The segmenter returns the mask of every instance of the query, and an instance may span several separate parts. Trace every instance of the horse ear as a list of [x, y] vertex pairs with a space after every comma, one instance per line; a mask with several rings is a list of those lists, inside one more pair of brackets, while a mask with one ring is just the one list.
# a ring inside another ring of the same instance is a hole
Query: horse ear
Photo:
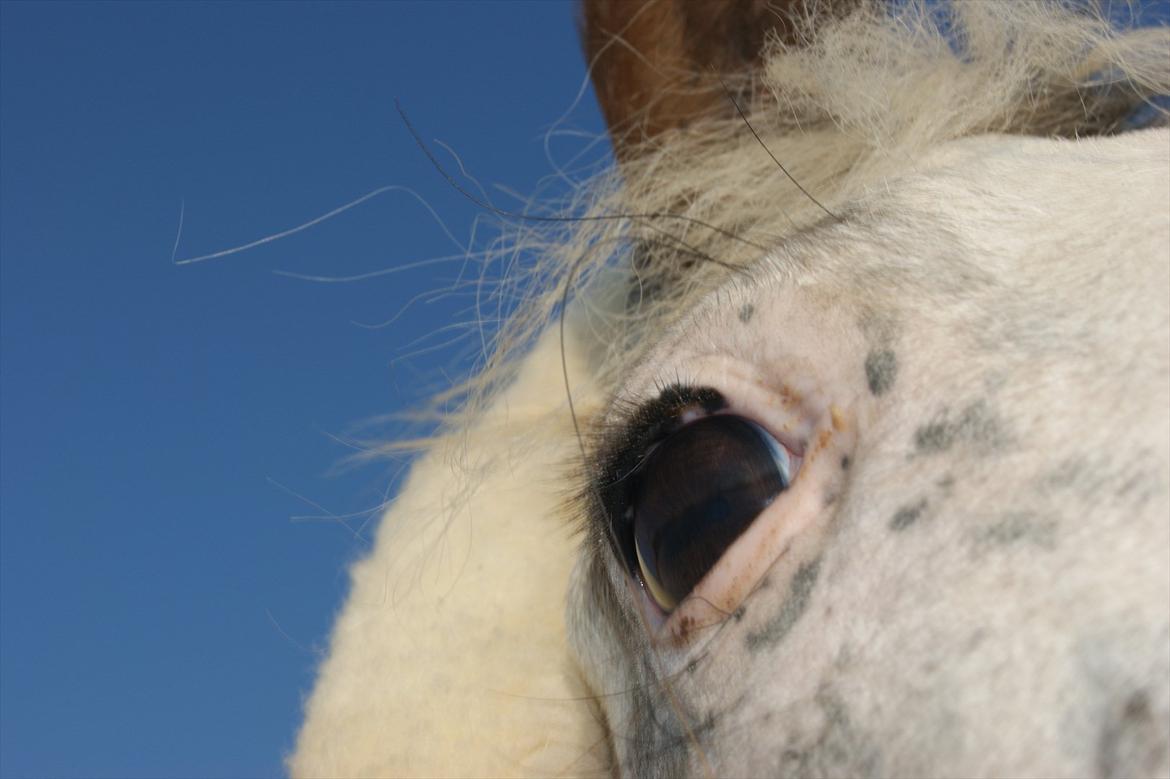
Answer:
[[[790, 42], [798, 35], [798, 20], [809, 13], [813, 0], [582, 0], [580, 30], [584, 52], [590, 64], [595, 90], [619, 158], [629, 156], [638, 146], [670, 129], [681, 129], [698, 119], [735, 112], [719, 81], [753, 72], [760, 63], [761, 51], [770, 33]], [[838, 0], [828, 5], [846, 5]]]

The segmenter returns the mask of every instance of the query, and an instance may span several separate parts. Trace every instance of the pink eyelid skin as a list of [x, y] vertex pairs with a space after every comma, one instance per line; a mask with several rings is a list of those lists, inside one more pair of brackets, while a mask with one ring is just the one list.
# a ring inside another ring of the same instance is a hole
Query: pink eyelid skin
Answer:
[[696, 635], [726, 620], [758, 585], [776, 561], [784, 555], [797, 537], [811, 530], [824, 519], [829, 495], [838, 489], [841, 479], [841, 459], [852, 451], [856, 427], [849, 415], [818, 390], [817, 385], [796, 375], [781, 383], [763, 376], [756, 368], [728, 357], [714, 356], [687, 362], [688, 383], [717, 389], [727, 399], [728, 407], [717, 413], [737, 414], [759, 425], [790, 451], [795, 473], [792, 481], [728, 549], [696, 587], [671, 613], [665, 613], [653, 600], [640, 581], [635, 597], [656, 643], [683, 647]]

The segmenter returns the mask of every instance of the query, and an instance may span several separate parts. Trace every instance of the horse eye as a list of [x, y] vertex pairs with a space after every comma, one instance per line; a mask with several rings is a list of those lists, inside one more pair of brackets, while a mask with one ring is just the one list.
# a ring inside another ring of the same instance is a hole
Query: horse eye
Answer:
[[792, 459], [787, 449], [759, 426], [738, 416], [716, 414], [685, 425], [657, 446], [642, 465], [631, 500], [634, 544], [638, 568], [651, 596], [663, 610], [670, 611], [695, 587], [745, 529], [791, 482]]

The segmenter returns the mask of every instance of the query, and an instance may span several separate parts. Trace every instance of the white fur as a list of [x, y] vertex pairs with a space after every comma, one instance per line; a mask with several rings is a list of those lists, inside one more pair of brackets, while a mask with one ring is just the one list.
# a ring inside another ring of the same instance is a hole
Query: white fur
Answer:
[[[436, 448], [419, 461], [381, 524], [372, 554], [352, 569], [352, 591], [337, 626], [289, 769], [297, 776], [535, 776], [595, 774], [605, 760], [604, 735], [590, 716], [589, 694], [571, 663], [564, 635], [563, 609], [574, 546], [569, 527], [558, 518], [560, 464], [566, 461], [574, 444], [563, 393], [549, 389], [562, 386], [560, 342], [552, 332], [537, 345], [517, 380], [463, 437]], [[517, 438], [509, 433], [511, 426], [540, 422], [541, 434]], [[569, 370], [584, 377], [583, 363], [570, 353]], [[587, 383], [576, 388], [587, 397]]]

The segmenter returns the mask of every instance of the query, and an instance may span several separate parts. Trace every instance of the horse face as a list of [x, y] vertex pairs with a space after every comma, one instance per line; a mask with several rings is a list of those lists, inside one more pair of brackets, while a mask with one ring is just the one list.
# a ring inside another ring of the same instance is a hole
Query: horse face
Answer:
[[[930, 22], [940, 5], [845, 3], [586, 0], [582, 38], [617, 155], [621, 191], [597, 185], [582, 199], [601, 202], [560, 244], [539, 241], [552, 280], [500, 341], [523, 344], [561, 310], [516, 367], [483, 380], [503, 387], [419, 459], [381, 524], [372, 554], [352, 567], [352, 592], [337, 622], [290, 766], [293, 775], [788, 775], [1166, 775], [1170, 768], [1170, 143], [1166, 128], [1116, 134], [1143, 92], [1170, 92], [1166, 29], [1119, 35], [1066, 3], [956, 2], [956, 16]], [[572, 538], [563, 519], [566, 493], [584, 532]], [[599, 249], [632, 244], [630, 255], [598, 259]]]
[[[630, 775], [1146, 775], [1166, 772], [1170, 667], [1168, 482], [1170, 287], [1170, 138], [1159, 130], [1104, 140], [977, 139], [943, 147], [884, 190], [848, 203], [833, 219], [782, 242], [664, 333], [624, 383], [605, 422], [618, 448], [629, 444], [642, 402], [662, 416], [661, 448], [687, 426], [679, 417], [740, 416], [763, 428], [801, 461], [795, 475], [672, 611], [664, 614], [638, 565], [626, 565], [618, 542], [589, 545], [576, 570], [568, 612], [571, 640], [606, 716], [617, 764]], [[692, 506], [720, 489], [714, 464], [700, 460], [646, 472], [625, 498], [638, 513], [645, 492], [685, 491]], [[655, 408], [656, 399], [681, 387], [697, 396], [714, 390], [719, 401]], [[603, 541], [615, 533], [604, 510], [589, 517]], [[590, 489], [606, 490], [603, 467]], [[660, 558], [659, 571], [681, 563]]]

